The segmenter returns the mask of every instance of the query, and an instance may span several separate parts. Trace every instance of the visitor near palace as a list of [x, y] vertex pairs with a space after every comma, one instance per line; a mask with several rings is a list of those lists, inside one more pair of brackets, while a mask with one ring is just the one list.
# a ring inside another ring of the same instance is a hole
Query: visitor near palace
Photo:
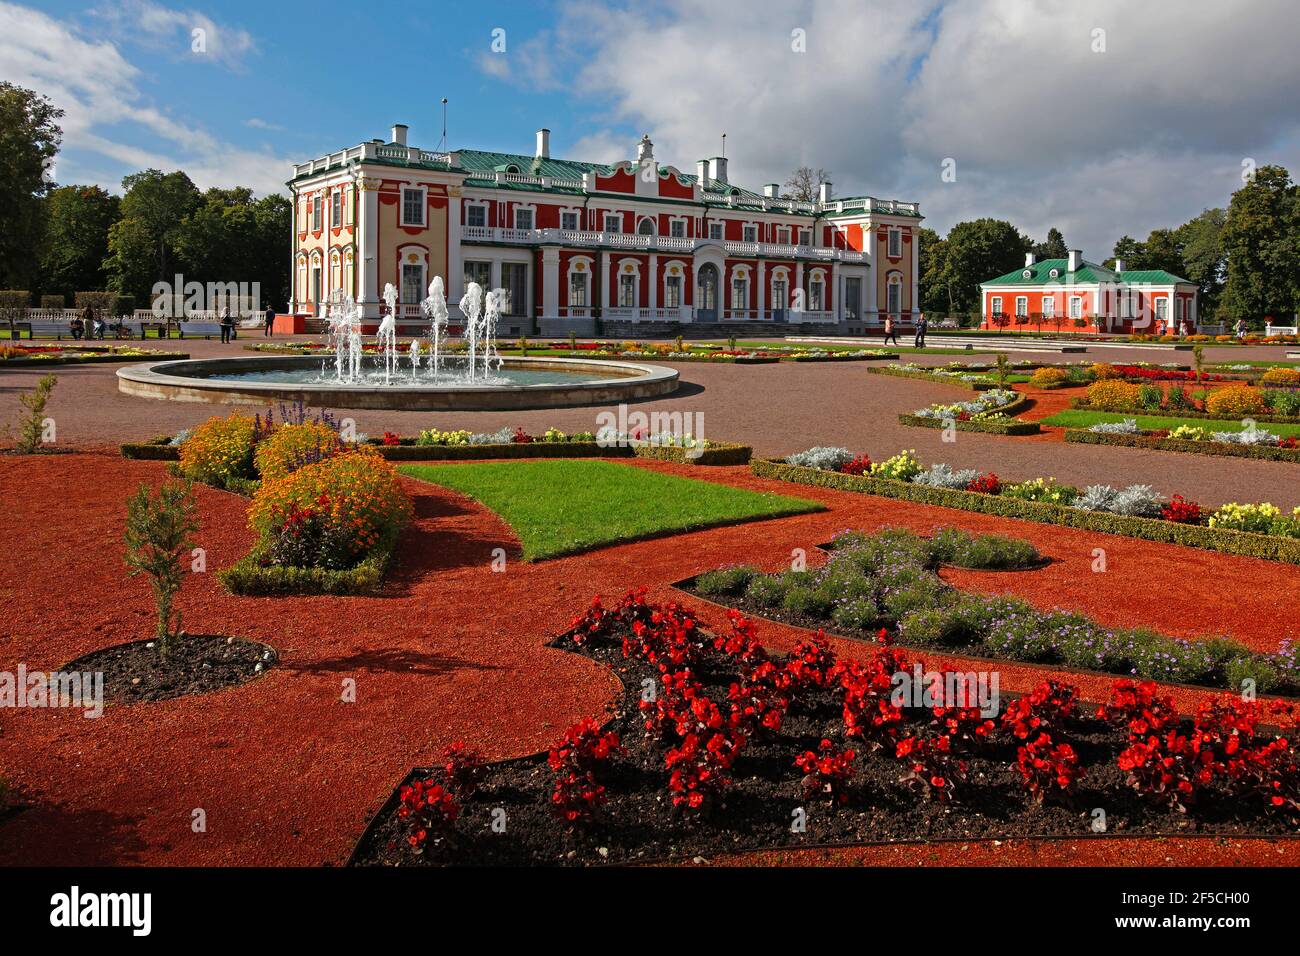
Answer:
[[221, 341], [223, 343], [228, 343], [233, 339], [235, 323], [230, 311], [229, 306], [224, 307], [219, 320]]
[[898, 345], [897, 335], [892, 315], [887, 314], [884, 323], [884, 336], [883, 340], [884, 344], [888, 344], [892, 340], [895, 345]]
[[275, 317], [275, 311], [273, 307], [268, 305], [264, 317], [264, 336], [272, 336]]
[[925, 339], [928, 328], [928, 317], [923, 313], [919, 318], [916, 327], [914, 341], [914, 348], [925, 348]]

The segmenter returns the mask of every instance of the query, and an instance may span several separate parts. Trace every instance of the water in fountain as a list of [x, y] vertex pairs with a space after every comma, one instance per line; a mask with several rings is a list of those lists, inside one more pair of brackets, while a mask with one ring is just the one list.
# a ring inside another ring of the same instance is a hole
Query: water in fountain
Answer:
[[[350, 296], [336, 296], [326, 306], [326, 318], [328, 325], [328, 346], [334, 355], [334, 379], [341, 383], [352, 383], [360, 374], [361, 356], [360, 311]], [[321, 377], [325, 376], [324, 366]]]
[[433, 379], [438, 379], [441, 371], [441, 356], [442, 338], [448, 324], [449, 315], [447, 307], [442, 276], [435, 276], [429, 286], [429, 294], [422, 304], [422, 310], [430, 319], [431, 360], [428, 368]]
[[470, 380], [474, 378], [483, 312], [483, 289], [477, 282], [470, 282], [459, 303], [460, 308], [465, 319], [464, 334], [468, 356], [468, 372]]
[[398, 293], [392, 283], [386, 283], [382, 297], [386, 304], [387, 310], [379, 325], [376, 341], [376, 349], [382, 354], [384, 361], [384, 385], [390, 384], [392, 376], [397, 370], [400, 355], [397, 344], [396, 325]]
[[409, 348], [409, 355], [411, 363], [411, 384], [418, 384], [417, 374], [420, 367], [421, 359], [421, 353], [418, 339], [412, 339]]

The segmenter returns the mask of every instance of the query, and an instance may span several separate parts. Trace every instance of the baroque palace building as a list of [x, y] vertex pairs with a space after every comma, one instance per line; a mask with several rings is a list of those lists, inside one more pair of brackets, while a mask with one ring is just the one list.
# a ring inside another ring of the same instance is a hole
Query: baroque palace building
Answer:
[[700, 335], [731, 331], [753, 334], [794, 323], [800, 332], [862, 334], [880, 326], [887, 311], [905, 326], [917, 312], [919, 205], [867, 197], [833, 198], [827, 183], [815, 202], [779, 198], [775, 183], [756, 193], [729, 182], [725, 157], [700, 160], [693, 175], [657, 162], [648, 135], [638, 145], [636, 158], [608, 165], [551, 158], [548, 129], [538, 130], [533, 156], [473, 150], [431, 152], [407, 145], [407, 127], [396, 125], [389, 141], [377, 139], [295, 166], [290, 185], [295, 207], [291, 313], [311, 319], [333, 298], [349, 294], [360, 306], [366, 323], [378, 322], [385, 283], [399, 291], [399, 321], [408, 326], [423, 322], [420, 304], [434, 275], [444, 277], [451, 314], [469, 281], [507, 292], [502, 334]]

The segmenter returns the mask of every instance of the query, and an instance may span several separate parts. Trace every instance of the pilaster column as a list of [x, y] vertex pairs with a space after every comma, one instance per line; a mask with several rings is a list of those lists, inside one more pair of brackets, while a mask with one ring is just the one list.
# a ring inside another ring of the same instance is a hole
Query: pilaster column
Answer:
[[649, 259], [649, 270], [647, 284], [649, 317], [653, 320], [658, 301], [658, 290], [660, 279], [658, 269], [658, 258], [657, 254], [650, 254]]
[[801, 305], [801, 311], [790, 313], [793, 321], [802, 323], [809, 306], [804, 284], [804, 267], [802, 261], [796, 261], [794, 277], [794, 287], [796, 299]]
[[559, 268], [560, 256], [558, 247], [547, 246], [542, 248], [542, 302], [541, 317], [546, 318], [557, 318], [559, 307]]
[[447, 274], [444, 278], [448, 301], [458, 302], [464, 291], [464, 264], [462, 240], [462, 201], [460, 186], [448, 186], [447, 218]]
[[[356, 228], [360, 238], [358, 259], [356, 265], [358, 272], [358, 304], [364, 306], [372, 304], [377, 306], [379, 298], [378, 282], [379, 264], [379, 181], [362, 176], [357, 184], [361, 199]], [[363, 308], [363, 314], [369, 313]]]
[[765, 304], [768, 294], [766, 279], [766, 260], [759, 258], [757, 268], [757, 280], [756, 297], [757, 319], [762, 320], [767, 319], [769, 314]]

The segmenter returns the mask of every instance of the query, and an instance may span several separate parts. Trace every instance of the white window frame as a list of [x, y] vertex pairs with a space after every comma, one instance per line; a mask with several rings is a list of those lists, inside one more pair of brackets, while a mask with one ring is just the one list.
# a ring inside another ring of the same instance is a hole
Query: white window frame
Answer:
[[[684, 276], [680, 271], [677, 275], [664, 275], [664, 308], [680, 308], [683, 302]], [[676, 301], [671, 301], [674, 297], [670, 294], [674, 288], [676, 292]]]
[[1154, 313], [1157, 321], [1168, 321], [1169, 310], [1167, 305], [1169, 297], [1163, 296], [1154, 299]]
[[688, 230], [687, 225], [687, 217], [677, 216], [669, 218], [669, 238], [687, 238], [687, 234]]
[[[639, 308], [639, 283], [640, 277], [638, 273], [620, 271], [618, 275], [618, 304], [620, 308]], [[630, 298], [624, 294], [627, 289], [631, 290]]]
[[791, 229], [789, 226], [784, 226], [778, 225], [776, 228], [776, 244], [781, 245], [790, 245]]
[[813, 247], [813, 230], [808, 228], [800, 228], [798, 232], [799, 240], [798, 245], [806, 247]]
[[622, 223], [623, 217], [620, 213], [606, 211], [602, 213], [602, 224], [604, 232], [622, 234]]
[[810, 275], [808, 293], [809, 311], [817, 312], [826, 310], [826, 281], [823, 274]]
[[889, 258], [902, 258], [902, 228], [894, 227], [887, 228], [887, 248], [886, 253]]
[[1028, 295], [1020, 295], [1015, 297], [1015, 317], [1028, 317]]
[[[400, 225], [408, 227], [427, 227], [427, 187], [419, 186], [403, 185], [400, 191]], [[413, 221], [407, 218], [407, 198], [409, 193], [416, 193], [420, 195], [419, 205], [420, 217], [419, 221]]]
[[[581, 213], [577, 210], [566, 209], [560, 212], [560, 228], [565, 231], [579, 231], [581, 227]], [[572, 217], [572, 225], [565, 225], [566, 217]]]
[[[536, 227], [536, 210], [534, 206], [528, 205], [518, 205], [514, 208], [513, 215], [513, 225], [516, 230], [534, 230]], [[520, 225], [520, 215], [525, 215], [529, 217], [530, 221], [528, 225]]]
[[331, 194], [331, 228], [337, 229], [342, 227], [343, 211], [343, 195], [341, 189], [336, 189]]
[[1040, 311], [1045, 319], [1055, 319], [1055, 299], [1053, 295], [1044, 294], [1041, 299]]
[[1068, 314], [1068, 318], [1072, 320], [1082, 318], [1083, 316], [1083, 297], [1079, 295], [1073, 295], [1069, 297]]
[[[901, 279], [895, 277], [887, 281], [886, 300], [886, 308], [889, 315], [895, 318], [901, 317], [902, 307], [902, 284]], [[896, 303], [891, 300], [897, 299]]]
[[1001, 296], [992, 296], [990, 299], [990, 303], [989, 310], [990, 316], [1002, 313], [1002, 304], [1003, 300]]
[[746, 223], [742, 225], [742, 241], [756, 244], [759, 240], [759, 228], [757, 223]]
[[[652, 216], [638, 216], [636, 223], [636, 234], [644, 236], [657, 236], [658, 232], [656, 217]], [[642, 229], [647, 222], [649, 225], [649, 232], [643, 232]]]
[[323, 227], [323, 197], [318, 194], [311, 199], [312, 232], [320, 232]]
[[[489, 220], [488, 213], [488, 204], [485, 202], [467, 202], [465, 220], [466, 226], [470, 228], [487, 228]], [[475, 223], [471, 221], [472, 217], [472, 213], [476, 210], [481, 212], [482, 218], [482, 223]]]
[[709, 239], [714, 240], [723, 240], [725, 237], [725, 230], [723, 221], [709, 221], [708, 228]]

